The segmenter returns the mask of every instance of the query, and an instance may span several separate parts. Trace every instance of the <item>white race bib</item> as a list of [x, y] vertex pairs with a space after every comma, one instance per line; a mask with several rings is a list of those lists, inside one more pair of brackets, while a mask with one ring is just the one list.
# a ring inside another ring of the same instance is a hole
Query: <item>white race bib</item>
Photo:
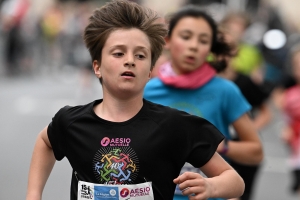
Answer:
[[133, 185], [112, 185], [96, 184], [82, 181], [78, 181], [78, 200], [133, 200], [154, 200], [154, 196], [153, 193], [152, 184], [151, 182], [147, 182], [139, 184]]

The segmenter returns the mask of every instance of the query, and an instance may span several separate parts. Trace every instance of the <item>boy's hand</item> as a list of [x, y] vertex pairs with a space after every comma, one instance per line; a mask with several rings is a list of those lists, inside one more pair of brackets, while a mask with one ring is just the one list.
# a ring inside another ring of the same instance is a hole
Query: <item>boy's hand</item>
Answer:
[[205, 200], [210, 197], [212, 193], [212, 189], [211, 185], [207, 182], [206, 178], [202, 177], [200, 174], [191, 172], [186, 172], [184, 173], [173, 180], [174, 183], [179, 185], [180, 190], [181, 190], [183, 195], [188, 195], [190, 200]]

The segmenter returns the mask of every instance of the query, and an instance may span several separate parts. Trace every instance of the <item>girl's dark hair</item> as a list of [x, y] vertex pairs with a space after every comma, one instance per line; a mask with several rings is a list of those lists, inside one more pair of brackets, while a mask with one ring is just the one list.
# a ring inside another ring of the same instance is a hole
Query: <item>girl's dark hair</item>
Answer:
[[215, 58], [209, 63], [217, 70], [215, 71], [220, 72], [224, 70], [227, 66], [227, 64], [226, 57], [230, 57], [233, 56], [232, 51], [233, 47], [226, 43], [224, 39], [223, 32], [219, 31], [218, 26], [214, 19], [206, 12], [199, 7], [200, 6], [192, 5], [187, 5], [172, 15], [168, 17], [169, 26], [168, 37], [170, 38], [172, 35], [173, 30], [177, 24], [182, 18], [189, 17], [200, 18], [204, 19], [208, 23], [212, 30], [212, 41], [211, 52], [214, 54]]

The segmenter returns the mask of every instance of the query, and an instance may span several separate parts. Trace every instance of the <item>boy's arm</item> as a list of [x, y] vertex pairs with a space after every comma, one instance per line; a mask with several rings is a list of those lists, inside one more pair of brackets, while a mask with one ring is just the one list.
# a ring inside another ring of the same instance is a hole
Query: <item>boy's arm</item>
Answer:
[[216, 152], [211, 159], [202, 167], [200, 168], [202, 172], [208, 176], [208, 178], [203, 177], [198, 173], [190, 172], [186, 172], [174, 179], [174, 183], [179, 184], [179, 188], [183, 191], [183, 195], [192, 195], [195, 197], [190, 197], [190, 199], [196, 199], [219, 198], [225, 198], [227, 199], [239, 197], [243, 194], [245, 186], [243, 180], [237, 172]]
[[37, 138], [32, 157], [29, 173], [27, 193], [26, 200], [41, 200], [42, 198], [42, 192], [56, 160], [55, 159], [47, 133], [47, 128], [49, 127], [45, 127], [39, 134]]

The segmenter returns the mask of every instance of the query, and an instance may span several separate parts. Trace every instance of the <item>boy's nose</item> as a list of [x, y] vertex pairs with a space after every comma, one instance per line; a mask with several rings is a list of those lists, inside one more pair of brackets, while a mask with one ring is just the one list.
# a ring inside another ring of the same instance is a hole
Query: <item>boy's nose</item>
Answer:
[[129, 56], [128, 54], [127, 59], [124, 64], [126, 66], [135, 66], [134, 56]]
[[134, 61], [127, 61], [126, 63], [125, 61], [125, 66], [135, 66], [135, 65]]

